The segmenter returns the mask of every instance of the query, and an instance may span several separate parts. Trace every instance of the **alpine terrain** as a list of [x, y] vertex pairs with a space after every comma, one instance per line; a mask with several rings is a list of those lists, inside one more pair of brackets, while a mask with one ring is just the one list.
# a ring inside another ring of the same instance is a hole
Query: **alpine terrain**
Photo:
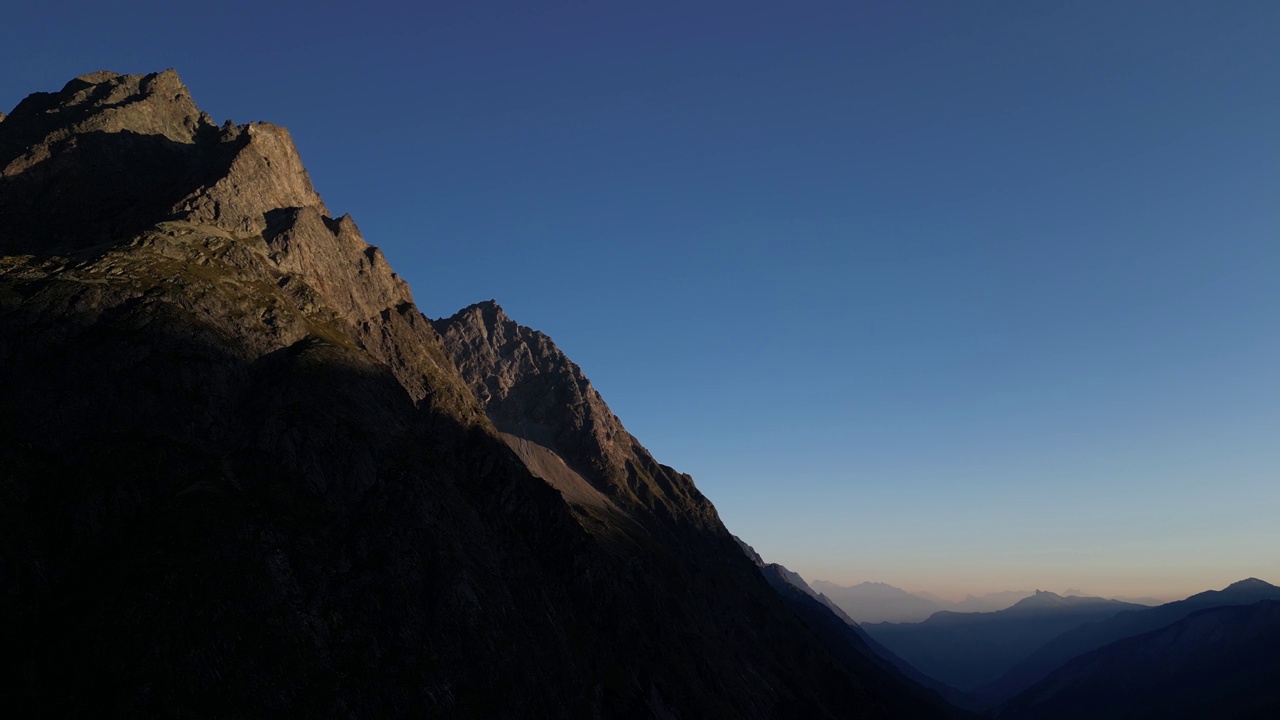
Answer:
[[0, 120], [0, 615], [1, 689], [8, 717], [238, 717], [927, 718], [958, 713], [866, 650], [865, 641], [833, 641], [817, 601], [799, 612], [743, 553], [691, 478], [657, 462], [624, 428], [581, 372], [546, 336], [514, 323], [495, 303], [481, 303], [435, 323], [421, 315], [408, 288], [347, 215], [334, 217], [315, 190], [286, 129], [266, 123], [218, 125], [200, 111], [174, 71], [139, 76], [100, 72], [78, 77], [56, 92], [32, 94]]

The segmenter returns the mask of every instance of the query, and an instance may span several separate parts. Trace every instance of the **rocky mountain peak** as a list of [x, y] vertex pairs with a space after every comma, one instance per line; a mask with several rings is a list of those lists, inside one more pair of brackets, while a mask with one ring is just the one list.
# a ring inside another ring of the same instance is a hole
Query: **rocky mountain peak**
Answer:
[[[0, 128], [0, 251], [29, 256], [94, 258], [138, 242], [154, 243], [157, 224], [179, 223], [191, 239], [176, 243], [166, 238], [157, 251], [208, 267], [210, 248], [195, 252], [196, 242], [236, 248], [237, 271], [261, 262], [264, 283], [307, 298], [303, 305], [333, 311], [354, 344], [389, 366], [414, 400], [433, 398], [465, 413], [475, 404], [443, 352], [432, 328], [416, 308], [406, 283], [393, 272], [380, 250], [366, 243], [349, 215], [334, 219], [315, 190], [287, 129], [267, 123], [216, 126], [196, 105], [175, 71], [128, 76], [105, 71], [78, 76], [57, 92], [31, 94], [16, 107]], [[312, 325], [274, 321], [282, 342], [293, 342]]]
[[1045, 591], [1037, 589], [1034, 594], [1019, 601], [1010, 607], [1019, 609], [1052, 607], [1063, 605], [1068, 599], [1050, 591]]
[[[449, 318], [435, 323], [465, 377], [474, 378], [473, 389], [500, 430], [523, 436], [553, 448], [586, 438], [569, 438], [570, 434], [587, 434], [595, 443], [598, 450], [610, 450], [615, 442], [629, 439], [578, 366], [568, 359], [544, 333], [516, 324], [494, 300], [470, 305]], [[563, 407], [574, 408], [569, 417], [560, 414]]]
[[[212, 120], [198, 109], [189, 92], [173, 69], [144, 75], [124, 75], [107, 71], [84, 74], [70, 81], [57, 93], [38, 92], [27, 97], [10, 114], [9, 120], [25, 125], [31, 135], [44, 131], [46, 144], [76, 134], [129, 131], [141, 134], [162, 136], [176, 142], [192, 143], [200, 133], [214, 128]], [[7, 165], [13, 158], [0, 156], [0, 161]]]
[[512, 322], [510, 318], [494, 298], [484, 301], [478, 302], [468, 306], [459, 312], [470, 312], [477, 313], [487, 323], [492, 324]]
[[568, 466], [620, 507], [655, 510], [666, 519], [689, 518], [698, 526], [726, 535], [710, 502], [694, 487], [693, 479], [655, 461], [648, 451], [628, 432], [581, 370], [544, 334], [514, 322], [494, 300], [471, 305], [452, 316], [434, 323], [444, 342], [445, 348], [497, 429], [508, 436], [533, 443], [561, 457]]
[[489, 301], [433, 325], [415, 308], [408, 288], [348, 216], [332, 217], [311, 184], [286, 129], [263, 123], [217, 127], [198, 110], [175, 73], [91, 73], [25, 100], [0, 125], [0, 526], [5, 527], [0, 596], [0, 661], [25, 670], [0, 676], [0, 692], [14, 716], [225, 716], [744, 717], [910, 716], [911, 698], [865, 674], [860, 659], [834, 655], [810, 633], [743, 556], [690, 478], [658, 463], [622, 426], [578, 368], [544, 335], [516, 323]]
[[[265, 123], [217, 126], [197, 106], [174, 70], [144, 75], [124, 75], [103, 71], [80, 76], [55, 93], [33, 93], [15, 107], [0, 129], [0, 183], [6, 204], [0, 206], [0, 249], [41, 254], [127, 240], [157, 220], [183, 220], [211, 224], [236, 233], [261, 234], [268, 228], [267, 213], [282, 208], [316, 207], [322, 214], [329, 214], [312, 185], [286, 129]], [[53, 197], [62, 212], [55, 214], [45, 211]]]

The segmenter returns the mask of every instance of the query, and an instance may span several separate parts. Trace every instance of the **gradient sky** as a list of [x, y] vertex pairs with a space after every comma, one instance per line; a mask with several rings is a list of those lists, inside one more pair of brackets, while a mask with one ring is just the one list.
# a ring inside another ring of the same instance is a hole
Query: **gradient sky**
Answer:
[[422, 311], [436, 317], [493, 297], [518, 321], [545, 331], [583, 368], [630, 430], [662, 461], [692, 474], [734, 532], [804, 576], [848, 583], [871, 579], [941, 594], [1074, 586], [1091, 593], [1179, 596], [1250, 576], [1280, 581], [1280, 2], [617, 2], [336, 4], [176, 3], [12, 4], [0, 25], [0, 107], [94, 69], [139, 73], [174, 67], [215, 120], [269, 120], [290, 128], [318, 188], [335, 214], [348, 212], [411, 285]]

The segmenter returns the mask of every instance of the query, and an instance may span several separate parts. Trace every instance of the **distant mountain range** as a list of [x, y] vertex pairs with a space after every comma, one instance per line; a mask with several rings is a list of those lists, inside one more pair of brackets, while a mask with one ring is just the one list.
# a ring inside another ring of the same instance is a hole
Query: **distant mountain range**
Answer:
[[938, 599], [921, 596], [884, 583], [867, 582], [847, 587], [816, 579], [812, 584], [813, 588], [827, 596], [857, 622], [918, 622], [943, 609], [943, 603]]
[[[981, 613], [936, 612], [920, 623], [868, 623], [860, 626], [822, 589], [884, 600], [934, 600], [881, 583], [867, 583], [849, 588], [825, 582], [806, 583], [800, 575], [780, 565], [766, 563], [749, 546], [741, 545], [767, 580], [831, 651], [861, 676], [890, 678], [899, 687], [917, 688], [898, 701], [899, 708], [917, 702], [922, 711], [938, 713], [949, 702], [957, 716], [969, 711], [996, 720], [1064, 720], [1070, 718], [1280, 718], [1280, 588], [1255, 578], [1154, 607], [1095, 597], [1065, 596], [1039, 590], [1003, 610]], [[984, 683], [980, 677], [1000, 676]]]
[[[889, 622], [918, 622], [926, 619], [935, 612], [946, 611], [969, 613], [978, 612], [993, 612], [1005, 609], [1035, 593], [1027, 590], [999, 591], [978, 596], [970, 595], [959, 601], [950, 601], [928, 592], [921, 591], [911, 592], [880, 582], [865, 582], [851, 586], [842, 586], [828, 581], [816, 580], [811, 584], [815, 589], [827, 596], [856, 621], [862, 623]], [[1161, 601], [1151, 598], [1114, 597], [1110, 599], [1150, 606], [1158, 605]], [[1069, 588], [1061, 594], [1067, 596], [1084, 596], [1083, 592]]]
[[941, 610], [920, 623], [863, 623], [863, 628], [869, 635], [922, 672], [948, 685], [968, 692], [999, 678], [1042, 645], [1064, 632], [1081, 625], [1110, 617], [1121, 611], [1139, 609], [1143, 606], [1095, 597], [1065, 597], [1049, 592], [1038, 591], [1009, 608], [990, 613], [959, 613]]
[[1082, 625], [1068, 631], [1046, 643], [997, 680], [974, 690], [973, 695], [982, 702], [992, 705], [1002, 702], [1030, 687], [1073, 658], [1119, 640], [1162, 628], [1179, 621], [1197, 611], [1216, 607], [1247, 605], [1263, 600], [1280, 600], [1280, 588], [1254, 577], [1231, 584], [1223, 590], [1202, 592], [1185, 599], [1156, 607], [1123, 612], [1097, 622]]
[[[998, 720], [1106, 720], [1268, 718], [1280, 718], [1280, 601], [1264, 600], [1246, 605], [1230, 605], [1198, 610], [1162, 628], [1122, 639], [1073, 659], [993, 714]], [[1142, 612], [1123, 615], [1151, 615]]]

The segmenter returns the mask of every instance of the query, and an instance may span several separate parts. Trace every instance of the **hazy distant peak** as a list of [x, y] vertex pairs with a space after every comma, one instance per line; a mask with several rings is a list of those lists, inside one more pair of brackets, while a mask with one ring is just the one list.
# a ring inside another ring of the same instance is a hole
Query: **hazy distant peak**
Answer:
[[1181, 601], [1169, 604], [1169, 606], [1211, 606], [1221, 604], [1234, 604], [1251, 602], [1261, 599], [1280, 599], [1280, 588], [1254, 577], [1250, 577], [1233, 583], [1220, 590], [1210, 590], [1195, 594]]
[[843, 590], [852, 592], [871, 593], [881, 596], [900, 596], [915, 595], [907, 591], [884, 582], [867, 581], [851, 586], [841, 586], [834, 583], [823, 581], [815, 581], [815, 583], [820, 583], [835, 590]]
[[1037, 590], [1034, 594], [1019, 601], [1008, 609], [1013, 610], [1029, 610], [1102, 605], [1110, 605], [1119, 608], [1138, 607], [1133, 604], [1094, 596], [1064, 596], [1048, 591]]
[[1034, 594], [1015, 603], [1012, 607], [1017, 608], [1048, 607], [1060, 606], [1067, 603], [1068, 598], [1062, 596], [1050, 591], [1045, 591], [1037, 589]]
[[1054, 606], [1070, 604], [1078, 604], [1082, 602], [1105, 602], [1105, 598], [1089, 596], [1071, 595], [1060, 595], [1051, 591], [1037, 590], [1033, 594], [1019, 601], [1013, 606]]
[[1224, 590], [1227, 591], [1263, 590], [1276, 588], [1278, 587], [1254, 577], [1251, 577], [1228, 585]]

